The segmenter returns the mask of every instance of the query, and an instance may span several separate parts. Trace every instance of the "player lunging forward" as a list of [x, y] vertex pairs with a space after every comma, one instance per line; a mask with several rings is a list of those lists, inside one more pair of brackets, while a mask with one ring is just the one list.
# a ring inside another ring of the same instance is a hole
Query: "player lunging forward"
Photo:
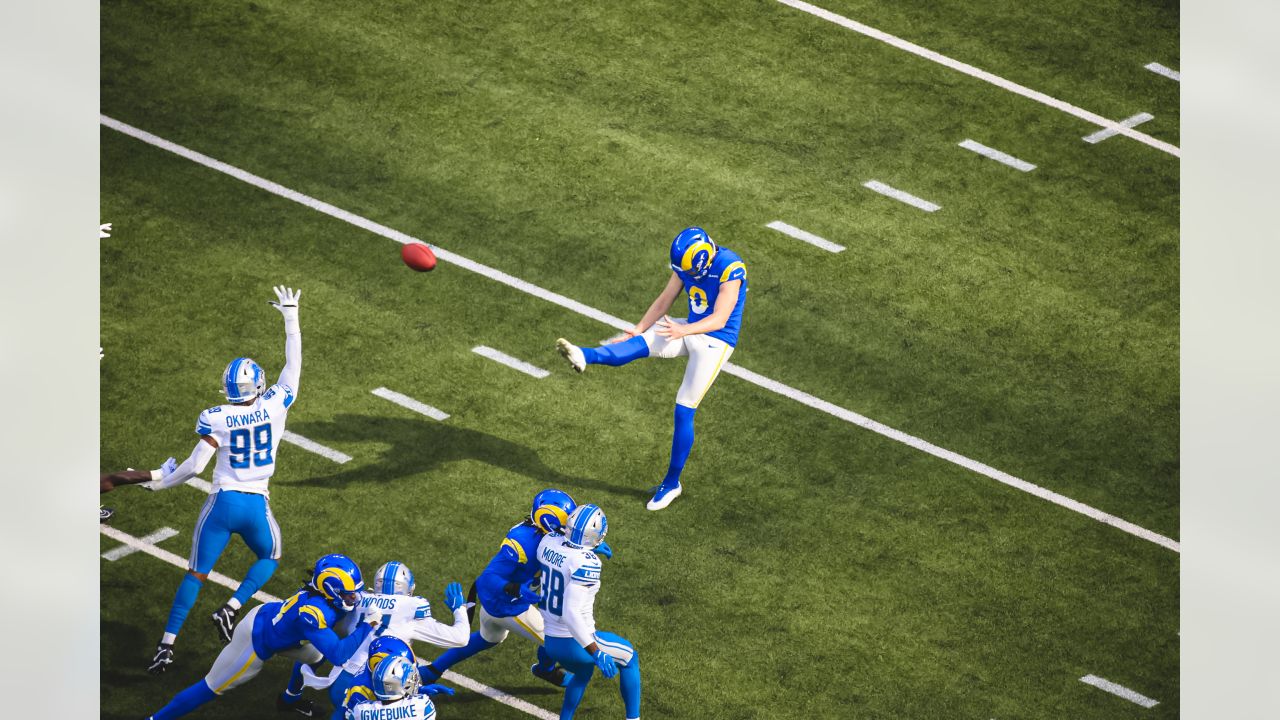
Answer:
[[274, 288], [279, 302], [270, 303], [283, 314], [286, 334], [285, 365], [276, 384], [267, 389], [264, 370], [249, 357], [236, 358], [227, 366], [223, 378], [223, 391], [228, 403], [204, 410], [196, 422], [196, 432], [200, 438], [190, 456], [177, 469], [145, 487], [156, 491], [176, 486], [199, 474], [216, 454], [212, 493], [204, 503], [193, 536], [189, 568], [175, 596], [163, 636], [148, 669], [154, 674], [162, 673], [173, 660], [173, 646], [202, 585], [234, 533], [239, 535], [258, 558], [232, 597], [212, 617], [223, 642], [230, 642], [238, 609], [273, 575], [281, 555], [281, 532], [268, 504], [268, 483], [275, 471], [276, 452], [284, 432], [286, 416], [297, 396], [301, 365], [301, 337], [298, 317], [300, 292], [282, 286]]
[[[496, 553], [477, 579], [474, 588], [479, 604], [479, 629], [471, 634], [465, 647], [447, 651], [422, 669], [423, 678], [433, 683], [454, 665], [501, 643], [513, 632], [538, 644], [538, 662], [531, 667], [533, 675], [562, 688], [568, 681], [566, 674], [549, 656], [543, 646], [544, 638], [542, 616], [533, 605], [539, 600], [535, 577], [538, 571], [536, 556], [538, 545], [545, 534], [560, 531], [577, 504], [568, 494], [556, 489], [547, 489], [534, 496], [529, 516], [509, 530]], [[600, 552], [607, 557], [611, 552], [606, 544]]]
[[568, 519], [565, 534], [547, 535], [540, 544], [536, 557], [542, 572], [540, 611], [546, 627], [546, 648], [551, 656], [573, 674], [562, 704], [560, 720], [572, 719], [596, 667], [608, 679], [620, 674], [620, 688], [627, 720], [640, 719], [641, 678], [638, 655], [633, 645], [618, 635], [597, 630], [594, 617], [594, 601], [600, 587], [602, 566], [599, 558], [592, 550], [601, 544], [607, 531], [607, 518], [597, 505], [580, 505]]
[[[316, 678], [302, 665], [295, 666], [295, 674], [300, 672], [306, 675], [306, 685], [320, 689], [327, 689], [333, 706], [339, 710], [337, 717], [341, 719], [343, 706], [350, 702], [349, 690], [353, 687], [368, 684], [367, 674], [375, 669], [377, 652], [373, 643], [395, 638], [406, 643], [417, 640], [448, 648], [462, 647], [468, 643], [470, 624], [461, 585], [457, 582], [449, 583], [444, 592], [445, 602], [453, 616], [453, 624], [447, 625], [432, 618], [430, 601], [414, 594], [416, 583], [413, 572], [403, 562], [391, 561], [383, 565], [376, 571], [371, 591], [364, 594], [360, 603], [360, 611], [366, 619], [379, 620], [378, 637], [370, 636], [345, 664], [334, 668], [327, 678]], [[286, 691], [284, 701], [292, 705], [297, 699], [296, 686]], [[414, 659], [413, 652], [408, 652], [409, 659]]]
[[[702, 228], [690, 227], [680, 232], [673, 240], [670, 250], [671, 275], [666, 286], [634, 328], [625, 331], [629, 339], [595, 348], [575, 346], [562, 338], [556, 341], [558, 349], [578, 373], [591, 364], [619, 366], [644, 357], [676, 358], [687, 355], [688, 363], [676, 400], [671, 458], [666, 475], [647, 504], [648, 510], [661, 510], [682, 493], [680, 478], [694, 441], [694, 416], [699, 404], [737, 344], [747, 290], [746, 267], [741, 258], [731, 250], [719, 247]], [[665, 315], [682, 289], [688, 293], [688, 316], [686, 320], [674, 320]]]
[[218, 696], [250, 680], [260, 672], [265, 662], [277, 654], [308, 664], [314, 664], [326, 660], [336, 665], [344, 664], [374, 629], [374, 624], [360, 623], [345, 637], [340, 638], [334, 626], [349, 623], [358, 604], [364, 585], [358, 566], [344, 555], [330, 553], [316, 563], [309, 584], [288, 599], [253, 607], [235, 628], [231, 643], [224, 647], [207, 675], [181, 692], [149, 720], [171, 720], [189, 713]]

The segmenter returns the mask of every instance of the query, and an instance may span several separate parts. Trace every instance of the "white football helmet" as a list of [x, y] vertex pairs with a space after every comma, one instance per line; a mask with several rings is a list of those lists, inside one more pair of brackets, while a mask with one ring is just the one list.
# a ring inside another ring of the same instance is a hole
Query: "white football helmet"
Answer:
[[384, 702], [394, 701], [417, 693], [421, 683], [419, 672], [413, 663], [400, 656], [391, 656], [379, 663], [373, 674], [373, 687], [374, 693], [378, 699]]
[[399, 561], [390, 561], [378, 568], [375, 574], [372, 590], [377, 593], [389, 595], [412, 595], [416, 586], [414, 575], [408, 567]]
[[238, 357], [230, 362], [223, 374], [223, 390], [228, 402], [233, 403], [249, 402], [255, 399], [265, 391], [265, 373], [259, 365], [251, 359], [246, 357]]
[[570, 544], [590, 549], [594, 549], [603, 542], [607, 531], [607, 519], [602, 509], [594, 504], [579, 505], [569, 517], [565, 527], [566, 538]]

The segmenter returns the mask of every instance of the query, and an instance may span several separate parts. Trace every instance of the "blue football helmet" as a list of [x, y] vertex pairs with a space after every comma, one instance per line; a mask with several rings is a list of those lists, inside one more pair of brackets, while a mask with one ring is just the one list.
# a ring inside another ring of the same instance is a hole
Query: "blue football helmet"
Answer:
[[670, 252], [671, 269], [681, 272], [696, 280], [706, 277], [719, 247], [701, 227], [690, 227], [681, 231], [672, 242]]
[[390, 561], [379, 567], [375, 574], [373, 588], [374, 592], [390, 595], [412, 595], [416, 587], [415, 577], [409, 568], [404, 564], [398, 561]]
[[344, 555], [335, 553], [322, 556], [315, 566], [311, 583], [313, 588], [323, 596], [335, 610], [346, 612], [353, 610], [358, 605], [364, 585], [360, 570], [354, 562]]
[[417, 659], [409, 644], [402, 639], [391, 635], [384, 635], [376, 637], [369, 645], [368, 652], [367, 667], [372, 674], [386, 659], [396, 657], [404, 658], [412, 664], [416, 664]]
[[231, 403], [240, 403], [253, 401], [266, 390], [265, 373], [259, 365], [251, 359], [246, 357], [238, 357], [230, 362], [224, 372], [223, 379], [223, 389], [226, 399]]
[[592, 504], [585, 504], [577, 507], [570, 516], [566, 525], [567, 529], [566, 535], [569, 543], [578, 547], [593, 549], [603, 542], [607, 531], [607, 520], [603, 511], [599, 506]]
[[414, 663], [401, 657], [394, 657], [380, 664], [377, 670], [373, 672], [372, 682], [374, 694], [380, 701], [387, 702], [399, 700], [405, 697], [417, 694], [421, 681], [420, 675]]
[[577, 506], [574, 500], [566, 493], [557, 489], [547, 489], [535, 495], [529, 517], [530, 521], [544, 533], [559, 532], [566, 524], [569, 516]]

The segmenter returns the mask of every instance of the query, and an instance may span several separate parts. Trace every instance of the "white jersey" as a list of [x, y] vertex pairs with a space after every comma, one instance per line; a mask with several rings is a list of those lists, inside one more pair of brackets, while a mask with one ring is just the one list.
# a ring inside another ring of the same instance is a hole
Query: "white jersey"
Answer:
[[277, 450], [283, 435], [287, 413], [295, 398], [294, 390], [285, 384], [275, 384], [250, 405], [224, 404], [210, 408], [201, 413], [196, 425], [196, 434], [212, 437], [217, 443], [217, 459], [213, 475], [214, 491], [230, 490], [268, 495], [268, 481], [274, 473]]
[[344, 670], [355, 676], [361, 672], [368, 657], [368, 647], [376, 637], [389, 635], [397, 637], [409, 643], [415, 640], [421, 640], [443, 647], [461, 647], [466, 645], [470, 635], [470, 627], [464, 606], [456, 612], [453, 625], [444, 625], [432, 617], [430, 602], [422, 597], [403, 595], [367, 593], [363, 595], [360, 606], [362, 622], [365, 618], [378, 618], [379, 627], [367, 636], [359, 648], [343, 666]]
[[602, 567], [599, 557], [591, 550], [571, 546], [563, 534], [550, 534], [543, 538], [538, 547], [537, 558], [542, 574], [541, 590], [543, 597], [538, 606], [543, 616], [545, 635], [549, 637], [571, 637], [584, 647], [595, 641], [594, 635], [596, 628], [593, 611], [595, 597], [600, 588]]
[[423, 695], [415, 695], [393, 702], [374, 701], [359, 704], [348, 710], [346, 716], [348, 720], [433, 720], [436, 716], [436, 709], [430, 697]]

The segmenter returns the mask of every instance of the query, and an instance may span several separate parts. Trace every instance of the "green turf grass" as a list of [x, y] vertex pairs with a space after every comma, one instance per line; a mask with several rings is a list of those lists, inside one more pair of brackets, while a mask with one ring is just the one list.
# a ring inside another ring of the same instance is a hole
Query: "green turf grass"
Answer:
[[[665, 281], [665, 243], [683, 225], [698, 221], [747, 260], [752, 287], [736, 363], [1154, 530], [1177, 538], [1177, 160], [1122, 137], [1086, 146], [1087, 124], [775, 3], [617, 6], [229, 3], [207, 6], [154, 2], [103, 6], [103, 113], [622, 317], [637, 318]], [[409, 563], [437, 605], [444, 582], [473, 578], [536, 490], [555, 485], [606, 507], [618, 556], [608, 564], [596, 616], [641, 649], [648, 717], [1120, 717], [1139, 709], [1077, 681], [1092, 672], [1162, 700], [1146, 717], [1177, 715], [1177, 555], [730, 377], [722, 377], [701, 407], [686, 496], [662, 514], [643, 510], [644, 489], [659, 480], [668, 456], [671, 405], [683, 363], [653, 361], [570, 374], [551, 350], [558, 334], [586, 343], [612, 334], [609, 328], [447, 264], [424, 276], [399, 265], [398, 245], [104, 129], [102, 217], [118, 229], [102, 247], [103, 469], [149, 465], [189, 451], [195, 414], [218, 401], [216, 379], [229, 358], [250, 353], [274, 375], [283, 360], [279, 317], [264, 303], [278, 282], [303, 287], [304, 373], [289, 429], [354, 456], [345, 467], [285, 444], [271, 502], [284, 532], [285, 562], [266, 590], [285, 596], [321, 552], [347, 551], [369, 571], [392, 556]], [[1079, 54], [1010, 46], [1005, 36], [1075, 37], [1066, 11], [990, 19], [997, 5], [921, 13], [902, 26], [832, 5], [846, 14], [1112, 117], [1151, 110], [1150, 133], [1176, 141], [1176, 87], [1140, 68], [1177, 39], [1144, 11], [1121, 12], [1129, 45], [1108, 34], [1090, 42], [1155, 90], [1128, 113], [1122, 83], [1103, 82], [1074, 63]], [[206, 588], [179, 644], [179, 666], [159, 680], [142, 672], [182, 572], [138, 554], [103, 567], [103, 717], [139, 717], [200, 676], [218, 650], [205, 618], [231, 591]], [[163, 545], [184, 556], [202, 495], [187, 487], [153, 495], [130, 487], [113, 496], [121, 529], [139, 536], [167, 524], [183, 533]], [[559, 695], [526, 673], [533, 649], [515, 640], [457, 670], [555, 709]], [[201, 714], [206, 717], [248, 717], [284, 683], [281, 665]], [[525, 717], [467, 692], [441, 704], [441, 717]], [[1025, 175], [955, 147], [968, 136], [1041, 166]], [[873, 177], [943, 205], [930, 216], [859, 187]], [[556, 372], [538, 381], [470, 353], [483, 343]], [[451, 413], [439, 424], [368, 394], [384, 385]], [[849, 247], [834, 256], [762, 227], [778, 218]], [[582, 709], [589, 717], [620, 712], [615, 687], [597, 679]], [[239, 578], [250, 554], [234, 542], [218, 568]]]

